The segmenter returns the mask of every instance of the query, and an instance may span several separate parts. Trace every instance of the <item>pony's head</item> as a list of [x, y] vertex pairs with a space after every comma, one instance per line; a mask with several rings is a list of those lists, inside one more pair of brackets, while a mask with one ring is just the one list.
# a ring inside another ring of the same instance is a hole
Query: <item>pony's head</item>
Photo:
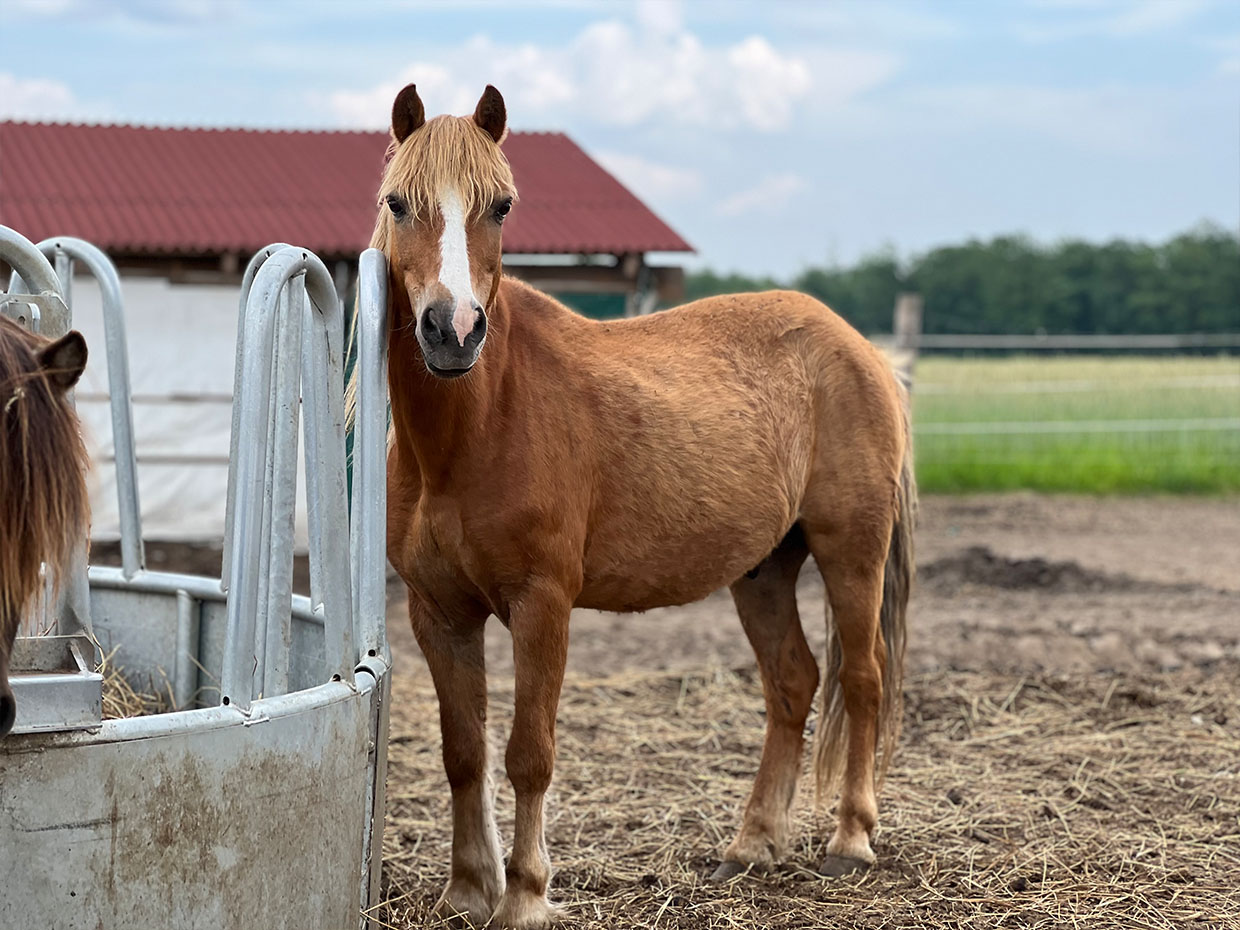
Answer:
[[395, 326], [413, 326], [428, 371], [441, 378], [462, 376], [472, 368], [482, 351], [488, 326], [487, 312], [497, 292], [501, 273], [501, 229], [517, 195], [511, 170], [499, 146], [506, 135], [506, 109], [499, 91], [488, 85], [471, 117], [440, 116], [427, 121], [414, 84], [401, 89], [393, 105], [390, 156], [379, 192], [380, 211], [371, 245], [385, 252], [389, 267]]
[[76, 417], [65, 395], [80, 377], [86, 362], [86, 343], [76, 330], [54, 342], [25, 331], [8, 319], [0, 318], [0, 738], [12, 730], [17, 708], [8, 680], [9, 662], [21, 614], [30, 607], [41, 588], [40, 565], [46, 560], [60, 578], [77, 544], [85, 536], [88, 507], [85, 480], [86, 455]]

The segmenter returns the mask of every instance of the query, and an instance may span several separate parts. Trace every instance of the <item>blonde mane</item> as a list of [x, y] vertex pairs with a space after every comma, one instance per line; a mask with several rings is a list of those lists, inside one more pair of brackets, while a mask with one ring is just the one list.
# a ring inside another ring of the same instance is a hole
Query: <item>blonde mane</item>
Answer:
[[517, 195], [511, 169], [499, 146], [472, 118], [443, 115], [432, 119], [410, 134], [402, 144], [392, 140], [378, 198], [381, 207], [370, 245], [386, 253], [393, 217], [382, 201], [392, 193], [405, 199], [410, 215], [417, 220], [433, 214], [440, 192], [447, 188], [455, 189], [459, 194], [467, 216], [472, 216], [490, 207], [496, 200]]

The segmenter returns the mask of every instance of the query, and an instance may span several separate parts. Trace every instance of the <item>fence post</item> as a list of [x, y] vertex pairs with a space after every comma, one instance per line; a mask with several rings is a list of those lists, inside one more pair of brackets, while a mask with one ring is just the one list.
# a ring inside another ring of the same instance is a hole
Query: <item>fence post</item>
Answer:
[[921, 295], [916, 293], [900, 293], [897, 298], [894, 310], [893, 330], [896, 368], [903, 376], [910, 385], [921, 339], [923, 320], [923, 300]]

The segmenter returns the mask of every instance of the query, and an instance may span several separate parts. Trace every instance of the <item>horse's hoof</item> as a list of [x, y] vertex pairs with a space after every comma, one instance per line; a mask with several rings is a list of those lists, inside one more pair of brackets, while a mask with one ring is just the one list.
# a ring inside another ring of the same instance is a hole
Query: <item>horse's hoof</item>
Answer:
[[502, 893], [497, 889], [466, 880], [458, 879], [447, 886], [433, 909], [432, 916], [443, 926], [465, 930], [486, 926]]
[[745, 873], [749, 868], [746, 864], [732, 860], [724, 860], [711, 875], [710, 880], [716, 882], [725, 882]]
[[838, 878], [870, 869], [872, 864], [864, 860], [850, 857], [828, 854], [823, 860], [819, 867], [819, 872], [825, 876]]
[[509, 888], [491, 917], [490, 930], [547, 930], [562, 920], [564, 915], [559, 909], [549, 903], [544, 896], [525, 891]]

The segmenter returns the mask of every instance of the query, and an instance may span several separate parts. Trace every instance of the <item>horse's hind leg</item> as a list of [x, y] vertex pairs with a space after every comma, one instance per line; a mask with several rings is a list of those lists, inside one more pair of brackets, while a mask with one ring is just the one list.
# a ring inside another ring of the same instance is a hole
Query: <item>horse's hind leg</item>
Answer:
[[838, 496], [844, 500], [825, 521], [805, 523], [807, 541], [824, 579], [835, 629], [834, 656], [827, 664], [815, 765], [819, 797], [834, 787], [840, 767], [844, 768], [837, 827], [828, 844], [823, 870], [826, 874], [841, 874], [870, 865], [876, 860], [869, 841], [879, 820], [875, 784], [875, 757], [883, 698], [883, 685], [886, 657], [880, 626], [880, 609], [883, 597], [884, 571], [892, 522], [890, 495], [875, 487], [870, 494], [858, 486], [856, 492]]
[[795, 527], [756, 570], [734, 582], [730, 589], [745, 631], [754, 650], [762, 678], [767, 716], [765, 741], [761, 761], [738, 836], [730, 844], [715, 877], [722, 880], [738, 873], [749, 865], [769, 866], [784, 854], [788, 837], [789, 816], [800, 769], [804, 727], [818, 683], [818, 666], [805, 640], [797, 609], [795, 593], [797, 577], [808, 552], [801, 529]]

